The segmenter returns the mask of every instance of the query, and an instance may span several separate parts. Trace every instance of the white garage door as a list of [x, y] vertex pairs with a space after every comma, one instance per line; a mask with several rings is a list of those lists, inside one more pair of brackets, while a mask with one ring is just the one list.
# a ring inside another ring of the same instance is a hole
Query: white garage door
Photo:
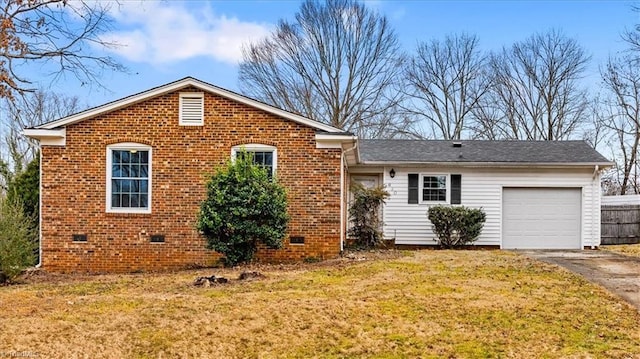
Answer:
[[503, 230], [502, 248], [513, 249], [581, 249], [580, 235], [581, 217], [581, 188], [503, 188]]

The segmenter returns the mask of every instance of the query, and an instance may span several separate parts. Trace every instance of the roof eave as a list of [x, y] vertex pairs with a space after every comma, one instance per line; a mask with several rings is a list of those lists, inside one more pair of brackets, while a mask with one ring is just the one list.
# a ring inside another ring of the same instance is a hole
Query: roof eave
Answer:
[[354, 145], [357, 141], [357, 136], [349, 133], [316, 133], [315, 136], [316, 144], [316, 148], [338, 148], [345, 149], [345, 146], [349, 146]]
[[23, 130], [23, 134], [28, 137], [39, 141], [40, 145], [57, 146], [66, 146], [66, 128], [63, 128], [57, 129], [46, 129], [30, 128]]
[[460, 161], [446, 162], [430, 162], [408, 161], [362, 161], [358, 164], [366, 166], [368, 165], [375, 166], [389, 166], [389, 165], [406, 167], [417, 166], [426, 166], [469, 167], [496, 167], [509, 168], [518, 167], [560, 168], [571, 167], [577, 168], [581, 167], [586, 168], [590, 168], [597, 166], [602, 169], [614, 166], [616, 164], [612, 162], [476, 162], [468, 161], [464, 162]]

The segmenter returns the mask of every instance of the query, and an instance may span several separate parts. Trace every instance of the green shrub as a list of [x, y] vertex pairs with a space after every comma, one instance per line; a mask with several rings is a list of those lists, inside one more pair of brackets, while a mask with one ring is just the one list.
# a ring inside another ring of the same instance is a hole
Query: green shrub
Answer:
[[37, 240], [36, 221], [31, 217], [26, 215], [21, 202], [17, 201], [10, 201], [0, 195], [0, 282], [10, 281], [20, 274], [26, 268], [35, 264], [35, 251], [37, 248]]
[[257, 245], [260, 241], [270, 248], [281, 248], [288, 221], [286, 192], [275, 177], [271, 178], [263, 167], [254, 164], [249, 152], [238, 153], [237, 159], [218, 169], [207, 183], [207, 197], [201, 204], [196, 227], [207, 237], [207, 247], [225, 255], [225, 264], [231, 266], [252, 260], [257, 249]]
[[383, 239], [382, 228], [383, 223], [381, 219], [380, 211], [385, 199], [389, 197], [389, 193], [380, 186], [372, 188], [368, 188], [358, 183], [352, 183], [351, 189], [354, 197], [353, 201], [349, 209], [349, 218], [351, 222], [351, 226], [348, 231], [348, 235], [354, 239], [356, 247], [363, 248], [369, 248], [374, 247], [382, 243]]
[[438, 239], [440, 246], [446, 248], [450, 248], [462, 246], [470, 244], [474, 242], [480, 234], [486, 219], [485, 213], [480, 209], [476, 209], [464, 207], [432, 206], [428, 211], [428, 218]]
[[11, 202], [22, 202], [22, 207], [26, 215], [37, 220], [39, 216], [39, 154], [37, 154], [35, 158], [30, 161], [24, 170], [16, 173], [9, 181], [7, 187], [7, 200]]

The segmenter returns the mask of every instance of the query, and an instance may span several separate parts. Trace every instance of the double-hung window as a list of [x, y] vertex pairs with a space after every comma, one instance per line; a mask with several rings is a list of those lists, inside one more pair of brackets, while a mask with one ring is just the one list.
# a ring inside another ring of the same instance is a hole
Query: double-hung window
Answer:
[[269, 177], [273, 177], [277, 166], [277, 152], [276, 147], [267, 145], [257, 144], [246, 144], [244, 145], [234, 146], [232, 149], [232, 158], [235, 158], [242, 153], [251, 157], [254, 163], [259, 165], [266, 169]]
[[408, 204], [461, 204], [461, 196], [462, 176], [459, 174], [428, 174], [408, 173]]
[[151, 147], [140, 144], [130, 143], [112, 145], [107, 147], [107, 191], [106, 198], [107, 212], [134, 213], [151, 213], [151, 177], [152, 151]]
[[422, 202], [447, 202], [447, 175], [422, 175]]

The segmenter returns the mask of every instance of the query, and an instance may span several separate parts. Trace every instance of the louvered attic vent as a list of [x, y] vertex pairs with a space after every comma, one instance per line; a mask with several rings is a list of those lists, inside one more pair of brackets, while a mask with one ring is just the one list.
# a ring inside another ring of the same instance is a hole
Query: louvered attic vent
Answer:
[[179, 124], [185, 126], [202, 126], [204, 123], [204, 98], [203, 93], [181, 93], [180, 95]]

